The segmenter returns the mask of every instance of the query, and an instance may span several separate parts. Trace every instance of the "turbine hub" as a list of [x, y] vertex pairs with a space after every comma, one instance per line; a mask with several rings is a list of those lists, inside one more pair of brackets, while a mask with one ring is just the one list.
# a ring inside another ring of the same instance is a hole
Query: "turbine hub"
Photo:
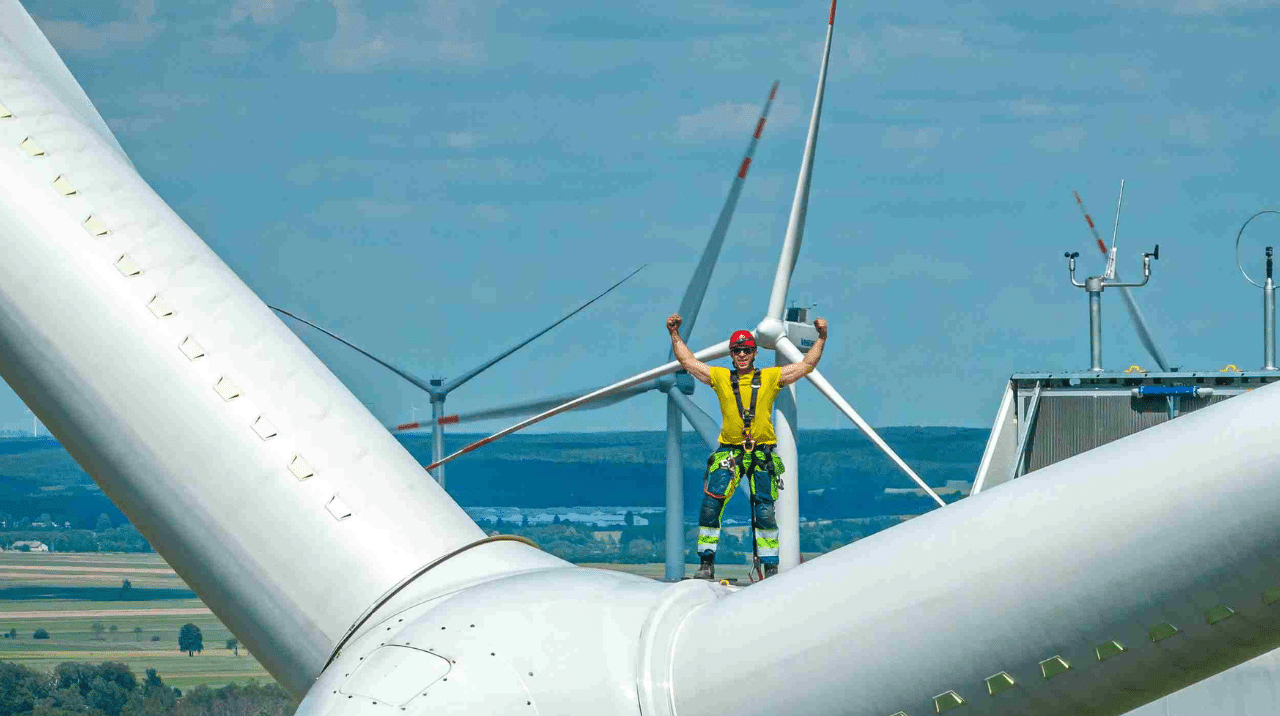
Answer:
[[786, 326], [782, 320], [769, 317], [762, 320], [757, 326], [755, 332], [756, 340], [759, 346], [768, 349], [774, 349], [779, 339], [787, 335]]
[[668, 393], [671, 388], [676, 385], [676, 376], [669, 374], [658, 377], [655, 381], [657, 390], [658, 390], [664, 394]]

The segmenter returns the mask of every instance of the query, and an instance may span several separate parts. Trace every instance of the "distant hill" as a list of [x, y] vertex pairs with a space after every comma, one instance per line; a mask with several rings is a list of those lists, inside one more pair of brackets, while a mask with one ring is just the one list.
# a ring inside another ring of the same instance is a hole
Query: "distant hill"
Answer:
[[[449, 464], [447, 485], [452, 496], [463, 506], [504, 506], [527, 507], [625, 505], [662, 506], [664, 498], [665, 432], [633, 432], [514, 435]], [[916, 496], [884, 496], [884, 488], [915, 486], [855, 430], [800, 430], [798, 440], [800, 446], [801, 512], [810, 517], [845, 517], [922, 512], [932, 503]], [[106, 512], [117, 525], [124, 519], [76, 462], [51, 438], [0, 438], [0, 514], [33, 519], [46, 512], [57, 522], [71, 521], [73, 527], [91, 529], [98, 515]], [[881, 435], [931, 485], [942, 486], [949, 480], [973, 480], [989, 430], [945, 427], [894, 427], [880, 430]], [[685, 512], [692, 516], [701, 498], [701, 478], [707, 453], [700, 440], [689, 432], [684, 439]], [[424, 433], [401, 436], [402, 443], [422, 463], [430, 462], [430, 435]], [[446, 434], [446, 449], [452, 451], [479, 437], [471, 434]]]

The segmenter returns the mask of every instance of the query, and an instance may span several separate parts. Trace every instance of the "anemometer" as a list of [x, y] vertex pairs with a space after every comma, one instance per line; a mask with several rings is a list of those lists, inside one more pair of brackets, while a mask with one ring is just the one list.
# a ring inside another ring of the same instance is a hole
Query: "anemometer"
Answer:
[[[1101, 295], [1106, 288], [1120, 288], [1124, 293], [1133, 313], [1136, 309], [1127, 293], [1127, 289], [1145, 286], [1150, 278], [1150, 262], [1159, 259], [1159, 244], [1150, 252], [1143, 253], [1143, 281], [1136, 283], [1124, 283], [1116, 274], [1116, 241], [1123, 198], [1124, 181], [1121, 182], [1111, 245], [1109, 250], [1098, 235], [1092, 220], [1085, 211], [1084, 215], [1100, 248], [1107, 257], [1106, 267], [1102, 275], [1088, 277], [1082, 282], [1076, 279], [1076, 261], [1080, 252], [1065, 252], [1064, 257], [1068, 259], [1070, 280], [1073, 286], [1085, 289], [1089, 298], [1091, 372], [1102, 372], [1101, 343]], [[1154, 355], [1159, 355], [1146, 332], [1144, 322], [1137, 321], [1140, 335]], [[1083, 205], [1077, 193], [1076, 200], [1084, 213]], [[1162, 370], [1166, 368], [1160, 360]]]

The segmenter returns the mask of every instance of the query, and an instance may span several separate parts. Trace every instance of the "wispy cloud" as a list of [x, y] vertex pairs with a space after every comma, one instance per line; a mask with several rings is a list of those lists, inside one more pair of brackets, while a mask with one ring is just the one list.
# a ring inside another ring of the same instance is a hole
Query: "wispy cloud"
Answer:
[[333, 35], [325, 41], [304, 44], [304, 52], [314, 61], [339, 71], [361, 71], [386, 63], [409, 63], [432, 62], [473, 63], [483, 60], [486, 55], [483, 42], [479, 41], [471, 27], [480, 13], [475, 5], [434, 0], [424, 2], [410, 14], [388, 16], [374, 20], [366, 13], [360, 0], [330, 0], [335, 12], [335, 27]]
[[1082, 127], [1067, 127], [1052, 130], [1033, 136], [1030, 143], [1034, 148], [1049, 152], [1074, 152], [1079, 151], [1087, 135], [1086, 130]]
[[94, 25], [76, 20], [62, 20], [37, 18], [38, 24], [50, 41], [59, 51], [94, 56], [106, 55], [116, 50], [143, 47], [165, 29], [164, 23], [155, 19], [156, 9], [155, 0], [126, 0], [122, 8], [129, 18]]
[[886, 148], [896, 150], [926, 150], [935, 148], [941, 143], [942, 131], [934, 127], [912, 127], [890, 126], [884, 132], [882, 136], [882, 145]]
[[[727, 139], [745, 140], [757, 124], [763, 104], [723, 102], [702, 109], [694, 113], [677, 117], [674, 138], [682, 142], [714, 141]], [[773, 107], [768, 122], [768, 127], [774, 130], [795, 125], [800, 116], [798, 108], [778, 100]]]
[[1211, 118], [1204, 114], [1192, 111], [1180, 116], [1171, 117], [1168, 123], [1170, 136], [1176, 140], [1196, 146], [1207, 146], [1213, 141], [1214, 137]]
[[288, 17], [300, 4], [299, 0], [234, 0], [230, 12], [231, 22], [237, 23], [247, 19], [255, 24], [262, 25], [274, 24]]

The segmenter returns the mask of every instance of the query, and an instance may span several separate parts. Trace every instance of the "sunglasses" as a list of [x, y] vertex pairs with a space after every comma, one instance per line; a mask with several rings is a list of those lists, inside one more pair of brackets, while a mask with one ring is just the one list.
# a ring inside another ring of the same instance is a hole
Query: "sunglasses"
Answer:
[[755, 353], [755, 348], [749, 347], [744, 347], [740, 348], [732, 348], [730, 352], [734, 355], [749, 355]]

